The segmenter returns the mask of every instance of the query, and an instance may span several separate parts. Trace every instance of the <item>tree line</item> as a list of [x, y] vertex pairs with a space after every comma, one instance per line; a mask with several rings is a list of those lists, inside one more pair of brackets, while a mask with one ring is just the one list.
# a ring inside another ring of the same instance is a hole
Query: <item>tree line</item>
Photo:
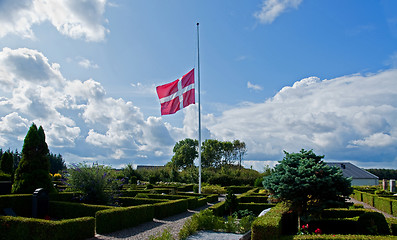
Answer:
[[379, 179], [397, 179], [397, 169], [367, 169], [365, 170], [379, 177]]
[[[202, 167], [209, 168], [209, 167], [216, 168], [220, 168], [224, 166], [228, 166], [233, 165], [237, 162], [237, 163], [241, 168], [241, 163], [243, 159], [247, 152], [247, 148], [245, 143], [239, 140], [229, 141], [221, 141], [213, 139], [206, 139], [202, 144], [201, 161]], [[187, 138], [176, 143], [173, 149], [174, 154], [169, 165], [170, 165], [179, 169], [185, 169], [194, 166], [194, 159], [198, 157], [198, 141], [188, 138]]]

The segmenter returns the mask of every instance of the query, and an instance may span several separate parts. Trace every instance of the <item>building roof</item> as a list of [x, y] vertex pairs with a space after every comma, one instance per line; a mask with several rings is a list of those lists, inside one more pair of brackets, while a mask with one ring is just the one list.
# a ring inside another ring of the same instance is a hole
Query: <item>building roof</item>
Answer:
[[348, 162], [326, 162], [327, 165], [331, 166], [340, 167], [338, 168], [342, 169], [343, 175], [345, 177], [351, 177], [354, 179], [380, 179], [377, 176], [367, 171], [352, 164]]

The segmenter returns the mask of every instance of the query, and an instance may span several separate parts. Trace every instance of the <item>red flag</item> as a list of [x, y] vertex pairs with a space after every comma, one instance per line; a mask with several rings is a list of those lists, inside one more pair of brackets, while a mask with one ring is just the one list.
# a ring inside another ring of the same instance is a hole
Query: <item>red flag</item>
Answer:
[[195, 104], [195, 99], [194, 78], [194, 68], [181, 78], [170, 83], [155, 87], [161, 104], [161, 115], [173, 114], [179, 110], [191, 104]]

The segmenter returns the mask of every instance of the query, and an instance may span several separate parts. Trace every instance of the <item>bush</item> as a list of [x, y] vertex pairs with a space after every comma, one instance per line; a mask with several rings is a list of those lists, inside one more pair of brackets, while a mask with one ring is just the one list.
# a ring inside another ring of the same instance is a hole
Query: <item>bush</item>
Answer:
[[239, 197], [239, 201], [242, 203], [267, 203], [267, 201], [268, 197], [266, 196], [255, 196], [249, 195], [251, 196], [243, 196]]
[[362, 234], [375, 235], [385, 235], [390, 234], [390, 231], [387, 223], [385, 218], [383, 214], [376, 212], [368, 212], [361, 215], [358, 220], [358, 223], [362, 232]]
[[132, 227], [148, 221], [152, 220], [154, 216], [154, 209], [152, 205], [139, 205], [141, 206], [126, 207], [114, 208], [100, 211], [96, 212], [96, 232], [100, 234], [108, 233]]
[[225, 188], [220, 186], [221, 185], [210, 185], [206, 186], [202, 186], [202, 193], [205, 194], [224, 194], [226, 193], [226, 189]]
[[50, 217], [54, 217], [60, 219], [68, 219], [82, 217], [90, 216], [91, 217], [95, 217], [96, 212], [107, 209], [111, 209], [115, 207], [97, 205], [93, 205], [81, 203], [61, 202], [54, 201], [50, 201], [49, 204], [49, 213]]
[[223, 216], [225, 213], [225, 201], [223, 201], [218, 203], [208, 208], [213, 212], [213, 214], [216, 216]]
[[153, 204], [154, 210], [154, 217], [158, 219], [161, 219], [170, 216], [187, 211], [188, 207], [188, 200], [184, 199], [179, 199], [181, 200], [175, 200], [162, 203], [159, 203]]
[[257, 178], [254, 183], [254, 187], [263, 187], [262, 181], [263, 183], [263, 177], [259, 177], [261, 178]]
[[336, 208], [334, 209], [326, 209], [321, 213], [321, 217], [324, 218], [330, 218], [334, 219], [341, 218], [351, 218], [360, 216], [365, 213], [367, 212], [371, 212], [371, 210], [361, 209], [349, 209], [351, 210], [343, 209]]
[[5, 208], [12, 208], [15, 213], [19, 216], [27, 217], [31, 217], [32, 213], [32, 194], [13, 194], [9, 195], [1, 195], [0, 198], [0, 213]]
[[391, 200], [386, 198], [380, 197], [379, 198], [378, 196], [374, 198], [374, 207], [379, 210], [380, 210], [389, 214], [392, 214], [392, 204]]
[[136, 198], [126, 197], [120, 197], [115, 200], [119, 202], [121, 206], [125, 207], [130, 206], [134, 206], [148, 204], [153, 204], [163, 202], [168, 202], [168, 200], [158, 199], [141, 198], [135, 197]]
[[244, 193], [254, 188], [251, 186], [228, 186], [227, 189], [227, 191], [231, 190], [234, 192], [232, 193], [239, 194]]
[[289, 210], [289, 207], [283, 204], [278, 204], [271, 209], [268, 213], [263, 216], [259, 217], [252, 223], [251, 234], [251, 240], [257, 240], [276, 239], [280, 238], [282, 233], [282, 219], [283, 215]]
[[56, 221], [51, 221], [32, 218], [0, 216], [0, 239], [28, 239], [26, 240], [35, 239], [45, 239], [64, 240], [75, 239], [77, 240], [91, 238], [95, 236], [95, 219], [92, 217], [88, 217]]
[[69, 169], [70, 177], [66, 180], [72, 190], [77, 192], [81, 192], [82, 201], [89, 203], [102, 204], [106, 204], [110, 203], [112, 197], [115, 192], [118, 188], [118, 183], [115, 179], [111, 178], [111, 169], [102, 165], [94, 164], [91, 167], [82, 163], [73, 165]]

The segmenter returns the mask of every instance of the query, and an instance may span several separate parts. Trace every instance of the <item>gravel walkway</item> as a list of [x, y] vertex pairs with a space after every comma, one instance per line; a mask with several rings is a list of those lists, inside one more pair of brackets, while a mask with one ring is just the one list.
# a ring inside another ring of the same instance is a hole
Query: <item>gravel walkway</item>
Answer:
[[90, 238], [86, 240], [93, 240], [97, 239], [104, 240], [117, 240], [121, 239], [136, 240], [143, 240], [147, 239], [151, 236], [160, 234], [166, 229], [168, 229], [175, 239], [178, 239], [178, 234], [180, 230], [183, 226], [186, 220], [196, 213], [209, 207], [214, 204], [208, 204], [204, 206], [194, 210], [189, 210], [186, 212], [163, 219], [153, 219], [153, 221], [144, 223], [137, 226], [108, 234], [104, 235], [96, 234], [94, 238]]
[[378, 212], [382, 213], [386, 218], [393, 218], [397, 219], [397, 217], [395, 217], [389, 214], [379, 210], [366, 203], [359, 201], [353, 198], [349, 198], [351, 199], [349, 201], [354, 203], [355, 204], [361, 204], [367, 209], [371, 209]]

